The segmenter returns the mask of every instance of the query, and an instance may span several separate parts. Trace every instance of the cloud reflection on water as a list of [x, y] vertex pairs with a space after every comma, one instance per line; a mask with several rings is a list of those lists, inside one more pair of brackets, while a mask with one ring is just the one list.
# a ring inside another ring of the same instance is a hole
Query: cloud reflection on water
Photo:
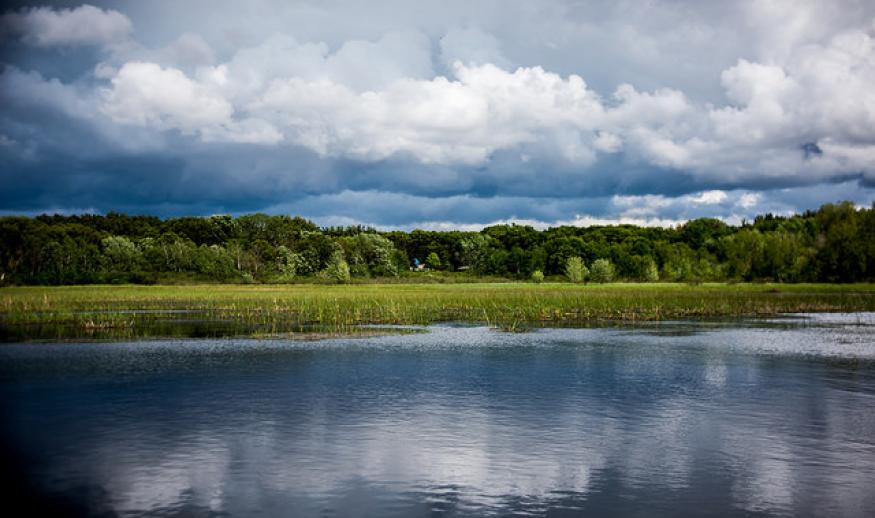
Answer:
[[[433, 509], [475, 515], [520, 512], [644, 512], [681, 515], [766, 513], [861, 516], [875, 509], [870, 483], [875, 477], [875, 415], [866, 411], [875, 396], [875, 344], [871, 326], [783, 328], [729, 327], [681, 336], [613, 330], [548, 330], [514, 336], [479, 328], [439, 327], [429, 334], [313, 343], [230, 341], [133, 346], [122, 354], [137, 355], [141, 372], [104, 361], [120, 350], [100, 345], [64, 345], [81, 351], [65, 361], [93, 362], [97, 377], [59, 381], [41, 394], [17, 392], [17, 420], [28, 414], [39, 423], [54, 406], [73, 405], [53, 421], [73, 448], [59, 446], [56, 435], [37, 431], [21, 448], [44, 448], [43, 469], [32, 474], [42, 484], [55, 479], [55, 491], [68, 491], [83, 481], [103, 488], [107, 506], [120, 513], [150, 512], [247, 515], [258, 509], [269, 515], [430, 515]], [[31, 352], [11, 346], [3, 356], [20, 362]], [[117, 368], [122, 379], [100, 378]], [[863, 357], [862, 365], [835, 361]], [[207, 353], [223, 360], [202, 363]], [[75, 423], [68, 417], [90, 416]]]

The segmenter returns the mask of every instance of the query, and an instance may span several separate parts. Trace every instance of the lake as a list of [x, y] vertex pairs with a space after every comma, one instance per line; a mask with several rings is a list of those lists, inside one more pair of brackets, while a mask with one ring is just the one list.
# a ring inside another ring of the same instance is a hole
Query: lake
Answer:
[[575, 516], [586, 515], [663, 516], [875, 516], [875, 313], [805, 315], [783, 319], [660, 323], [588, 329], [542, 329], [524, 333], [506, 333], [475, 326], [433, 325], [425, 333], [311, 341], [222, 338], [113, 342], [0, 344], [0, 383], [5, 503], [18, 500], [43, 511], [95, 516]]

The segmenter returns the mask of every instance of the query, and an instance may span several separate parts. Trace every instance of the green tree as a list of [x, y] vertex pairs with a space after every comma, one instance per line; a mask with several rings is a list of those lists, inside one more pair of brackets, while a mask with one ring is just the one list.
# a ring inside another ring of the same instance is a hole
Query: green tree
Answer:
[[663, 269], [662, 276], [665, 280], [676, 282], [693, 280], [695, 276], [694, 265], [697, 261], [696, 254], [689, 246], [684, 243], [669, 244], [669, 243], [658, 243], [657, 250], [663, 264]]
[[719, 219], [711, 218], [699, 218], [688, 222], [680, 227], [679, 231], [681, 239], [693, 249], [700, 249], [704, 247], [711, 247], [715, 246], [720, 238], [732, 232], [731, 228]]
[[565, 269], [565, 274], [569, 281], [575, 283], [579, 283], [584, 282], [589, 274], [589, 271], [580, 257], [573, 256], [567, 259]]
[[641, 228], [629, 225], [579, 227], [561, 226], [542, 231], [520, 225], [496, 225], [479, 232], [400, 231], [382, 232], [360, 226], [321, 229], [305, 219], [264, 215], [161, 218], [120, 214], [44, 215], [33, 218], [0, 217], [0, 284], [59, 284], [126, 281], [155, 283], [166, 272], [181, 280], [189, 273], [201, 279], [232, 280], [247, 274], [253, 279], [284, 280], [323, 273], [339, 248], [352, 275], [373, 276], [393, 275], [409, 266], [408, 259], [426, 259], [427, 266], [451, 271], [464, 266], [479, 274], [510, 275], [522, 279], [537, 270], [549, 275], [565, 274], [568, 258], [576, 257], [591, 267], [596, 259], [608, 259], [614, 266], [614, 278], [654, 281], [660, 278], [670, 281], [745, 280], [855, 282], [875, 280], [875, 204], [865, 209], [845, 201], [793, 216], [767, 214], [735, 227], [714, 219], [696, 219], [676, 228]]
[[765, 240], [759, 231], [748, 228], [744, 228], [734, 234], [723, 239], [722, 243], [726, 260], [727, 273], [730, 278], [741, 280], [751, 280], [758, 275], [764, 262]]
[[144, 257], [156, 272], [182, 272], [191, 271], [196, 248], [191, 241], [181, 238], [173, 233], [169, 232], [162, 234], [158, 239], [146, 238], [141, 241]]
[[535, 270], [531, 275], [531, 279], [534, 283], [539, 284], [543, 282], [544, 280], [544, 275], [542, 271], [540, 270]]
[[102, 256], [102, 262], [105, 269], [114, 272], [125, 272], [129, 273], [139, 269], [142, 258], [142, 254], [135, 244], [129, 238], [122, 236], [111, 236], [101, 240]]
[[655, 262], [652, 258], [647, 258], [647, 262], [644, 271], [643, 280], [647, 282], [657, 282], [659, 279], [659, 272], [657, 266]]
[[550, 274], [560, 274], [565, 273], [568, 259], [572, 257], [580, 257], [585, 250], [586, 245], [580, 237], [574, 236], [559, 236], [548, 238], [544, 246], [547, 258], [545, 271]]
[[816, 215], [821, 231], [818, 241], [820, 246], [817, 254], [818, 268], [823, 279], [832, 282], [849, 282], [856, 279], [864, 278], [867, 262], [865, 255], [866, 243], [858, 237], [861, 233], [858, 223], [859, 217], [857, 211], [851, 202], [844, 202], [836, 205], [831, 204], [823, 205]]
[[590, 272], [590, 277], [592, 281], [600, 283], [612, 282], [615, 273], [614, 266], [608, 259], [597, 259], [592, 264]]
[[490, 237], [483, 234], [473, 234], [458, 242], [461, 249], [461, 259], [462, 263], [476, 273], [481, 274], [485, 273], [489, 262]]
[[389, 239], [374, 232], [361, 232], [352, 236], [339, 237], [339, 244], [343, 247], [345, 254], [348, 259], [352, 273], [357, 276], [398, 276], [398, 271], [395, 254], [396, 250], [394, 244]]
[[322, 270], [336, 249], [336, 242], [331, 238], [317, 231], [302, 231], [294, 249], [296, 253], [300, 254], [302, 258], [301, 264], [299, 265], [298, 274], [303, 275], [314, 274]]
[[193, 262], [193, 267], [194, 271], [211, 279], [218, 280], [229, 280], [234, 278], [236, 274], [234, 259], [225, 248], [219, 245], [202, 245], [196, 249]]
[[263, 274], [266, 267], [275, 262], [275, 249], [267, 239], [256, 239], [251, 245], [249, 251], [249, 256], [250, 260], [249, 265], [249, 269], [252, 274], [257, 277]]
[[430, 269], [438, 270], [441, 266], [441, 262], [439, 257], [437, 253], [432, 252], [428, 254], [425, 263], [426, 267]]
[[349, 266], [343, 255], [342, 251], [336, 250], [330, 257], [323, 272], [322, 271], [324, 277], [336, 283], [346, 283], [350, 281], [351, 276]]
[[303, 261], [302, 257], [298, 254], [292, 251], [284, 245], [280, 245], [276, 250], [276, 268], [278, 275], [275, 282], [291, 282], [296, 276], [299, 268]]

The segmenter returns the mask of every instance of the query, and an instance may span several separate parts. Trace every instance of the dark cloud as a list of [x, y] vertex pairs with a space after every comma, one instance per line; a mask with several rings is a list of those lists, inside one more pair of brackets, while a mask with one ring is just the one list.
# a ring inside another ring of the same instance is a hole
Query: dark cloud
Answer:
[[[843, 198], [868, 206], [875, 191], [875, 116], [871, 85], [875, 78], [875, 7], [866, 2], [846, 0], [838, 11], [818, 1], [716, 4], [683, 1], [639, 2], [448, 2], [436, 5], [395, 1], [294, 3], [259, 0], [245, 9], [236, 1], [93, 2], [95, 8], [80, 8], [79, 2], [54, 2], [42, 10], [18, 2], [5, 13], [0, 54], [0, 210], [4, 213], [68, 210], [120, 211], [163, 215], [264, 211], [302, 214], [322, 222], [362, 222], [387, 227], [477, 225], [510, 219], [539, 224], [617, 221], [664, 224], [700, 215], [736, 221], [763, 211], [794, 212]], [[80, 31], [83, 19], [94, 20], [99, 31]]]

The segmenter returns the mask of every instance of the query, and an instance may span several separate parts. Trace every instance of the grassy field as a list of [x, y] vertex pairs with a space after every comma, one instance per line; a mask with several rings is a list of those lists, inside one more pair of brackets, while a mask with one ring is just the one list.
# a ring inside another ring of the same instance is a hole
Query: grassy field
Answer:
[[363, 324], [426, 324], [443, 321], [480, 322], [510, 330], [555, 323], [573, 325], [608, 320], [634, 321], [718, 317], [760, 316], [794, 312], [875, 311], [875, 285], [778, 284], [614, 284], [596, 285], [508, 283], [484, 283], [480, 284], [256, 285], [123, 286], [15, 287], [0, 289], [0, 322], [5, 326], [59, 325], [82, 329], [133, 329], [171, 320], [204, 319], [245, 324], [270, 331], [312, 325], [336, 333], [349, 332]]

